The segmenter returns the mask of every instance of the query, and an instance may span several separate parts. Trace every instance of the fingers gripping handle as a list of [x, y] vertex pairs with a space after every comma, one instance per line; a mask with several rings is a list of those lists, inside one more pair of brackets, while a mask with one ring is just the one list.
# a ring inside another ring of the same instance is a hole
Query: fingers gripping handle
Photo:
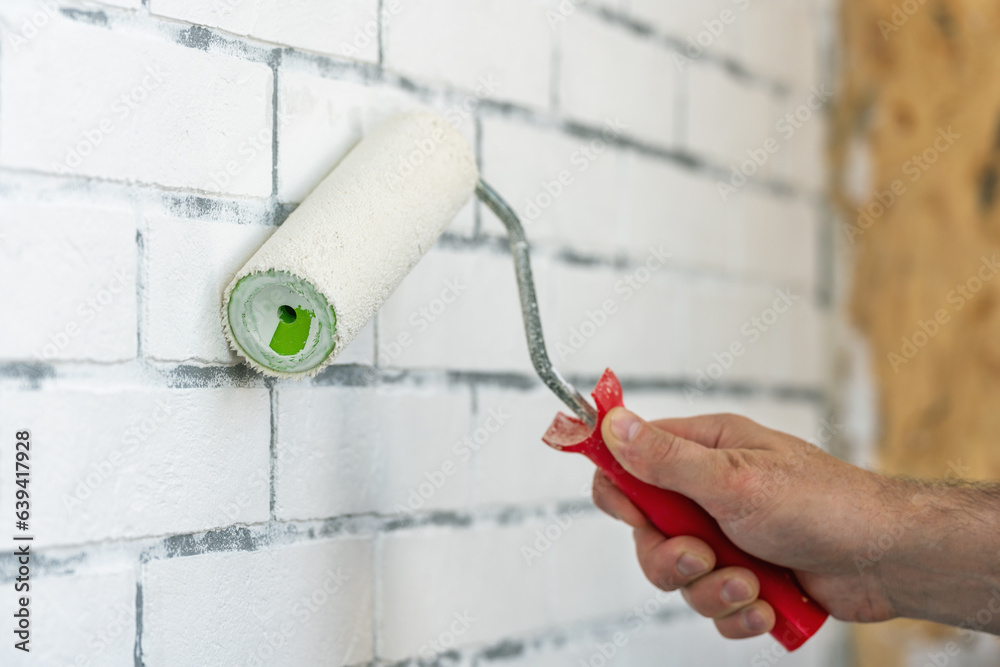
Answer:
[[600, 432], [600, 422], [610, 409], [623, 406], [621, 387], [613, 373], [608, 369], [595, 389], [593, 395], [597, 403], [599, 415], [598, 426], [592, 431], [578, 420], [559, 414], [544, 438], [545, 442], [556, 449], [584, 454], [634, 503], [661, 532], [668, 536], [691, 535], [704, 541], [716, 552], [717, 567], [742, 566], [754, 572], [760, 583], [760, 598], [772, 605], [776, 615], [776, 624], [771, 633], [788, 651], [796, 649], [817, 631], [827, 618], [828, 613], [806, 594], [790, 570], [763, 561], [740, 550], [725, 535], [716, 521], [696, 503], [683, 495], [644, 483], [624, 470], [607, 449]]

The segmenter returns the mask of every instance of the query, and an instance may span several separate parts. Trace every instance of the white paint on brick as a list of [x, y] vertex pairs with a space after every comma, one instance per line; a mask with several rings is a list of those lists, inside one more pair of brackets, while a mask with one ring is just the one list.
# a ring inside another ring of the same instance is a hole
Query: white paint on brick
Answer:
[[607, 366], [622, 376], [669, 377], [678, 373], [693, 341], [688, 312], [688, 287], [666, 268], [651, 273], [646, 267], [621, 270], [583, 266], [561, 266], [556, 269], [557, 316], [548, 336], [550, 354], [556, 367], [570, 372], [599, 376]]
[[372, 615], [372, 544], [369, 538], [348, 538], [242, 552], [225, 552], [155, 561], [147, 564], [143, 578], [144, 632], [142, 645], [144, 662], [150, 667], [198, 667], [209, 664], [337, 667], [369, 662], [373, 656]]
[[[738, 169], [743, 161], [751, 159], [747, 151], [764, 151], [765, 138], [772, 136], [771, 102], [768, 93], [762, 87], [734, 77], [716, 64], [704, 64], [700, 62], [688, 68], [687, 140], [686, 148], [721, 164], [727, 172], [734, 167]], [[764, 163], [765, 170], [771, 161], [772, 155]]]
[[222, 331], [221, 308], [222, 291], [235, 274], [277, 228], [258, 225], [229, 224], [212, 221], [184, 220], [160, 214], [151, 214], [146, 217], [145, 252], [146, 257], [145, 328], [144, 353], [153, 359], [164, 361], [215, 363], [236, 363], [236, 357], [230, 350]]
[[271, 191], [271, 70], [267, 66], [211, 54], [155, 39], [83, 24], [57, 17], [24, 48], [5, 52], [0, 68], [0, 103], [5, 111], [0, 118], [0, 164], [9, 167], [265, 198]]
[[745, 29], [740, 51], [740, 58], [750, 70], [776, 79], [789, 85], [805, 88], [815, 83], [819, 73], [819, 52], [817, 28], [813, 13], [813, 3], [793, 0], [763, 0], [751, 4], [751, 8], [746, 12]]
[[740, 268], [748, 277], [764, 277], [779, 285], [792, 284], [806, 290], [813, 284], [818, 260], [818, 229], [817, 212], [811, 204], [787, 198], [779, 198], [758, 190], [746, 189], [738, 194], [744, 210], [744, 220], [736, 236], [742, 248]]
[[[482, 156], [484, 177], [518, 213], [529, 239], [533, 242], [541, 241], [585, 253], [611, 255], [621, 248], [618, 218], [619, 168], [622, 152], [601, 141], [569, 137], [554, 129], [542, 129], [518, 121], [488, 117], [483, 121]], [[505, 228], [493, 214], [483, 208], [483, 229], [489, 233], [506, 236]]]
[[[527, 350], [512, 260], [508, 255], [438, 250], [431, 250], [404, 281], [379, 312], [379, 359], [383, 366], [411, 368], [445, 368], [469, 370], [533, 372]], [[553, 322], [554, 310], [550, 295], [552, 280], [546, 262], [536, 257], [533, 264], [543, 322]]]
[[275, 513], [283, 520], [312, 519], [373, 512], [387, 514], [446, 509], [467, 510], [469, 505], [471, 451], [455, 450], [470, 430], [471, 399], [466, 389], [433, 392], [390, 387], [369, 388], [317, 387], [296, 384], [279, 386], [278, 397], [275, 479]]
[[136, 354], [136, 249], [134, 213], [125, 209], [19, 204], [0, 202], [0, 283], [9, 286], [0, 293], [0, 307], [8, 324], [0, 328], [0, 358], [38, 362], [77, 360], [116, 362], [134, 358]]
[[378, 62], [378, 0], [150, 0], [150, 13], [198, 24], [217, 27], [228, 32], [334, 56], [369, 62]]
[[[4, 665], [8, 667], [32, 667], [36, 665], [99, 665], [103, 667], [130, 667], [134, 665], [136, 578], [132, 570], [54, 576], [37, 574], [33, 569], [30, 576], [30, 591], [15, 594], [12, 583], [1, 604], [4, 619], [12, 619], [16, 609], [17, 599], [23, 595], [28, 596], [31, 625], [30, 654], [15, 649], [9, 644], [4, 647]], [[21, 640], [11, 638], [10, 643]]]
[[[546, 445], [540, 440], [558, 411], [569, 411], [546, 387], [526, 392], [487, 387], [478, 390], [476, 423], [481, 426], [494, 411], [508, 416], [506, 424], [481, 445], [477, 466], [476, 491], [478, 504], [483, 506], [521, 504], [529, 505], [554, 500], [589, 500], [594, 466], [582, 455], [559, 452]], [[588, 393], [591, 387], [577, 387], [583, 393]]]
[[407, 76], [452, 85], [471, 93], [539, 108], [548, 108], [550, 99], [551, 55], [553, 34], [545, 18], [543, 4], [528, 0], [408, 0], [386, 26], [384, 50], [386, 68]]
[[674, 145], [674, 112], [676, 67], [669, 49], [651, 40], [641, 39], [619, 26], [611, 25], [591, 15], [577, 12], [560, 29], [562, 63], [559, 81], [559, 104], [564, 113], [571, 118], [603, 129], [608, 121], [621, 121], [625, 134], [662, 145]]
[[[237, 523], [262, 522], [268, 518], [269, 494], [269, 399], [265, 389], [151, 389], [132, 387], [89, 391], [53, 389], [0, 393], [0, 429], [7, 433], [29, 427], [32, 435], [32, 464], [41, 474], [32, 476], [34, 533], [40, 544], [59, 545], [201, 531]], [[0, 498], [0, 509], [12, 514], [12, 494]], [[13, 475], [13, 466], [8, 466], [3, 475]]]
[[652, 599], [662, 611], [683, 605], [679, 595], [660, 592], [645, 578], [636, 559], [632, 529], [625, 524], [601, 513], [571, 517], [572, 522], [565, 525], [560, 536], [554, 540], [554, 548], [551, 555], [554, 559], [555, 623], [565, 624], [594, 619], [622, 618], [637, 605], [641, 607], [646, 601]]
[[723, 202], [718, 195], [714, 179], [707, 174], [694, 173], [687, 169], [630, 151], [626, 160], [627, 165], [621, 218], [628, 228], [627, 243], [629, 253], [635, 259], [645, 259], [651, 247], [663, 246], [672, 255], [671, 262], [686, 268], [707, 269], [733, 269], [732, 259], [740, 249], [732, 231], [739, 213], [736, 201]]
[[[544, 525], [535, 521], [510, 527], [433, 528], [392, 532], [381, 537], [378, 604], [382, 616], [377, 619], [378, 656], [386, 660], [398, 660], [421, 655], [424, 650], [434, 652], [433, 643], [446, 640], [453, 627], [465, 627], [460, 634], [452, 634], [454, 645], [462, 646], [495, 640], [542, 628], [547, 623], [546, 596], [546, 567], [542, 563], [528, 564], [520, 551], [535, 539], [533, 532]], [[472, 621], [453, 626], [460, 618]]]

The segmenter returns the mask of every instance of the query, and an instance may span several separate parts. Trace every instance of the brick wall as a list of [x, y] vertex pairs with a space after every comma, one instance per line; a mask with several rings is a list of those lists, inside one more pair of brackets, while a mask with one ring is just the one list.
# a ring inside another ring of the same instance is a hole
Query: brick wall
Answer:
[[[585, 390], [608, 365], [622, 376], [629, 405], [649, 418], [727, 409], [829, 447], [830, 227], [822, 204], [825, 68], [831, 8], [813, 2], [608, 0], [576, 4], [567, 0], [114, 0], [78, 3], [16, 0], [0, 7], [0, 331], [0, 526], [13, 516], [13, 436], [20, 428], [32, 431], [32, 655], [0, 647], [4, 665], [384, 665], [402, 663], [520, 667], [543, 665], [838, 664], [839, 631], [833, 622], [798, 655], [786, 658], [770, 638], [726, 643], [676, 596], [656, 592], [639, 573], [628, 530], [595, 511], [589, 499], [590, 464], [549, 450], [538, 439], [560, 404], [535, 379], [526, 353], [512, 269], [500, 226], [482, 206], [470, 204], [336, 365], [307, 382], [273, 382], [238, 365], [225, 344], [218, 320], [219, 292], [238, 268], [366, 130], [400, 110], [425, 106], [443, 114], [470, 138], [484, 175], [521, 213], [532, 242], [543, 319], [554, 362]], [[9, 619], [17, 567], [3, 529], [1, 617]]]

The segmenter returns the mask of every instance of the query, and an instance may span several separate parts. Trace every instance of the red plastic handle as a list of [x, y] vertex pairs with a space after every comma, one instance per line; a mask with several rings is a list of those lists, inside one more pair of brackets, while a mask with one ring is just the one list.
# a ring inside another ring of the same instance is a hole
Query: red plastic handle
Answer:
[[697, 504], [685, 496], [644, 483], [624, 470], [607, 449], [600, 432], [600, 422], [611, 408], [623, 406], [621, 385], [609, 368], [593, 391], [599, 414], [598, 427], [593, 432], [579, 420], [559, 413], [543, 438], [546, 443], [559, 450], [584, 454], [600, 468], [650, 520], [666, 536], [691, 535], [703, 540], [713, 548], [717, 558], [717, 567], [742, 566], [754, 572], [760, 583], [760, 598], [771, 604], [776, 613], [776, 624], [771, 633], [789, 652], [797, 649], [820, 628], [828, 616], [827, 612], [804, 591], [791, 570], [771, 564], [746, 553], [734, 545], [723, 532], [716, 520]]

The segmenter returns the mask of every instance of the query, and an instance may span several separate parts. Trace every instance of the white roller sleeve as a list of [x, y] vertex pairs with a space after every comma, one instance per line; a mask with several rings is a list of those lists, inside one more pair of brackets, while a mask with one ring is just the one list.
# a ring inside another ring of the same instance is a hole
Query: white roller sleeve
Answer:
[[[236, 275], [223, 295], [223, 323], [229, 343], [257, 369], [267, 374], [283, 377], [313, 375], [332, 361], [355, 337], [443, 231], [471, 195], [479, 178], [472, 151], [463, 136], [442, 118], [427, 112], [401, 114], [380, 125], [355, 146]], [[323, 296], [336, 315], [332, 354], [323, 341], [323, 312], [313, 318], [309, 344], [300, 353], [284, 357], [254, 348], [253, 333], [265, 347], [277, 321], [275, 299], [294, 292], [290, 299], [302, 298], [302, 308], [316, 308]], [[241, 284], [234, 296], [238, 281], [247, 276], [255, 276]]]

